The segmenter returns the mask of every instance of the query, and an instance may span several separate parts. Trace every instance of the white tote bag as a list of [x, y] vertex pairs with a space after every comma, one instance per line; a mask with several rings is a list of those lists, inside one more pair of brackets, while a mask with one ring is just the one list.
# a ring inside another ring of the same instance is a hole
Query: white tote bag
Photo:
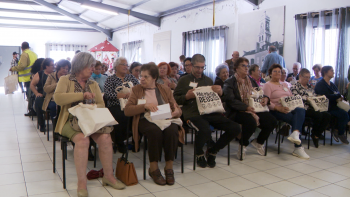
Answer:
[[96, 132], [100, 129], [106, 126], [110, 126], [118, 124], [118, 123], [107, 108], [99, 108], [95, 105], [84, 104], [80, 103], [80, 104], [70, 108], [68, 110], [72, 115], [77, 117], [79, 126], [86, 138]]
[[264, 93], [262, 89], [260, 88], [253, 88], [252, 93], [252, 94], [249, 99], [249, 106], [254, 108], [254, 109], [256, 113], [263, 112], [268, 112], [269, 110], [268, 106], [267, 105], [263, 106], [261, 104], [261, 100], [263, 97]]
[[339, 101], [337, 102], [337, 106], [347, 112], [350, 110], [350, 108], [349, 103], [343, 100], [341, 101]]
[[287, 107], [288, 107], [290, 111], [292, 111], [296, 108], [304, 108], [304, 106], [302, 98], [300, 95], [296, 95], [298, 96], [291, 96], [283, 97], [281, 98], [281, 102], [282, 106]]
[[328, 111], [329, 101], [326, 97], [326, 96], [322, 95], [324, 96], [312, 97], [308, 97], [308, 99], [307, 100], [314, 109], [316, 111], [325, 112], [323, 111]]
[[212, 90], [211, 86], [204, 86], [196, 88], [195, 88], [194, 92], [196, 99], [199, 113], [201, 114], [199, 115], [215, 113], [224, 113], [225, 111], [222, 104], [221, 100], [218, 94]]
[[9, 75], [3, 80], [5, 80], [4, 85], [5, 95], [10, 94], [14, 92], [18, 89], [18, 75], [16, 74], [12, 74], [14, 75]]
[[[116, 92], [121, 93], [128, 94], [126, 93], [131, 93], [131, 90], [133, 86], [133, 83], [131, 82], [124, 82], [122, 86], [118, 86], [116, 89]], [[119, 99], [121, 110], [123, 111], [128, 101], [128, 99], [122, 98]]]

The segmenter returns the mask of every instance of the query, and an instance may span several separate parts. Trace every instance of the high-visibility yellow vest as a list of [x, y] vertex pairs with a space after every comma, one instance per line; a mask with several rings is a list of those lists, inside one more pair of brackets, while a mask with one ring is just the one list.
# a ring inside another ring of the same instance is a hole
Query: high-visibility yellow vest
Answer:
[[[28, 82], [32, 79], [30, 79], [31, 74], [31, 70], [32, 66], [37, 59], [37, 55], [33, 52], [30, 50], [28, 49], [23, 52], [26, 53], [27, 53], [29, 57], [30, 63], [24, 70], [18, 72], [19, 83], [20, 82]], [[18, 63], [19, 66], [21, 60]]]

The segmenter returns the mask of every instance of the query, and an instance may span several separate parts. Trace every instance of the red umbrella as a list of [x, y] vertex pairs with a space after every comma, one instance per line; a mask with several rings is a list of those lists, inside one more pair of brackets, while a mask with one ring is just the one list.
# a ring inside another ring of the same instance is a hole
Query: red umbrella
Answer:
[[116, 52], [120, 51], [109, 42], [106, 39], [105, 41], [95, 46], [88, 51], [94, 52], [99, 51], [111, 51]]

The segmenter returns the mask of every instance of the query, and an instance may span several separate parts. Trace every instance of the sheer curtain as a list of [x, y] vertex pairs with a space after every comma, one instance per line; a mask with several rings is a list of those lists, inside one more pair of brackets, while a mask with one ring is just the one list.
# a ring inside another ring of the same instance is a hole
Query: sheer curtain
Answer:
[[187, 57], [192, 57], [193, 55], [198, 53], [204, 55], [206, 59], [206, 70], [204, 70], [204, 74], [214, 80], [216, 76], [215, 69], [219, 64], [224, 62], [227, 50], [227, 42], [228, 26], [219, 26], [221, 27], [204, 28], [206, 29], [195, 30], [187, 32], [183, 32], [183, 54]]
[[350, 7], [346, 8], [341, 8], [313, 13], [301, 14], [295, 16], [296, 21], [297, 59], [302, 65], [304, 67], [312, 71], [312, 67], [316, 64], [329, 65], [333, 67], [335, 72], [334, 82], [342, 93], [348, 81], [347, 76], [349, 64], [350, 49], [350, 32], [349, 28], [350, 18]]
[[46, 47], [45, 56], [51, 58], [55, 60], [55, 62], [59, 61], [61, 59], [65, 59], [69, 57], [72, 61], [73, 56], [74, 57], [76, 49], [77, 50], [81, 50], [79, 51], [86, 52], [87, 50], [87, 45], [66, 44], [50, 43], [46, 43]]
[[129, 64], [130, 64], [136, 60], [137, 57], [139, 59], [136, 61], [140, 61], [140, 57], [141, 55], [140, 53], [142, 49], [141, 47], [142, 43], [142, 40], [137, 40], [139, 41], [134, 41], [127, 43], [123, 43], [122, 46], [122, 56], [126, 58], [127, 59]]

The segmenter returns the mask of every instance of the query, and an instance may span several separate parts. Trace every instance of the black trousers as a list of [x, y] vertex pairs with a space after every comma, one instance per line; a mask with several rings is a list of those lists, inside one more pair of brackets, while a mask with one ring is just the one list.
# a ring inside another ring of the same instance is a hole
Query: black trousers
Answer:
[[126, 138], [127, 126], [127, 117], [125, 116], [123, 111], [121, 111], [120, 106], [115, 106], [108, 108], [114, 118], [114, 119], [120, 124], [114, 125], [114, 129], [111, 133], [111, 137], [114, 143], [114, 145], [118, 144], [122, 144]]
[[35, 100], [35, 110], [37, 115], [38, 121], [39, 126], [40, 124], [40, 129], [42, 129], [46, 127], [44, 117], [44, 111], [42, 109], [43, 103], [45, 98], [43, 97], [36, 97]]
[[158, 126], [153, 123], [150, 122], [144, 118], [139, 120], [139, 132], [146, 136], [148, 140], [148, 147], [149, 161], [152, 162], [156, 162], [160, 161], [162, 150], [163, 149], [164, 149], [164, 153], [165, 161], [174, 161], [175, 153], [178, 146], [179, 136], [179, 126], [173, 123], [168, 127], [162, 131]]
[[323, 134], [322, 133], [327, 127], [331, 119], [331, 114], [330, 114], [327, 112], [322, 112], [316, 111], [313, 109], [308, 108], [310, 109], [306, 110], [305, 117], [310, 118], [311, 118], [313, 123], [312, 128], [312, 135], [316, 135], [314, 136], [319, 137]]
[[[237, 112], [236, 117], [235, 115], [234, 121], [242, 125], [242, 138], [243, 144], [240, 140], [240, 144], [244, 146], [248, 146], [250, 137], [252, 136], [258, 126], [257, 125], [256, 121], [252, 115], [252, 114], [244, 112]], [[261, 131], [258, 136], [257, 141], [259, 144], [264, 144], [264, 143], [274, 129], [277, 123], [276, 119], [273, 115], [268, 112], [263, 112], [259, 113], [256, 114], [259, 118], [259, 124], [260, 122], [259, 128], [261, 128]]]
[[30, 94], [31, 91], [29, 91], [30, 89], [30, 85], [31, 81], [27, 82], [24, 82], [24, 83], [26, 90], [26, 95], [28, 99], [31, 95]]
[[221, 135], [219, 140], [216, 142], [212, 148], [212, 152], [217, 152], [222, 149], [236, 137], [241, 133], [240, 125], [230, 120], [223, 115], [219, 113], [213, 113], [211, 114], [207, 114], [189, 118], [190, 121], [199, 129], [198, 134], [196, 137], [196, 155], [200, 155], [204, 154], [203, 147], [206, 142], [211, 139], [211, 135], [212, 131], [211, 132], [210, 125], [217, 129], [225, 131], [223, 135]]

